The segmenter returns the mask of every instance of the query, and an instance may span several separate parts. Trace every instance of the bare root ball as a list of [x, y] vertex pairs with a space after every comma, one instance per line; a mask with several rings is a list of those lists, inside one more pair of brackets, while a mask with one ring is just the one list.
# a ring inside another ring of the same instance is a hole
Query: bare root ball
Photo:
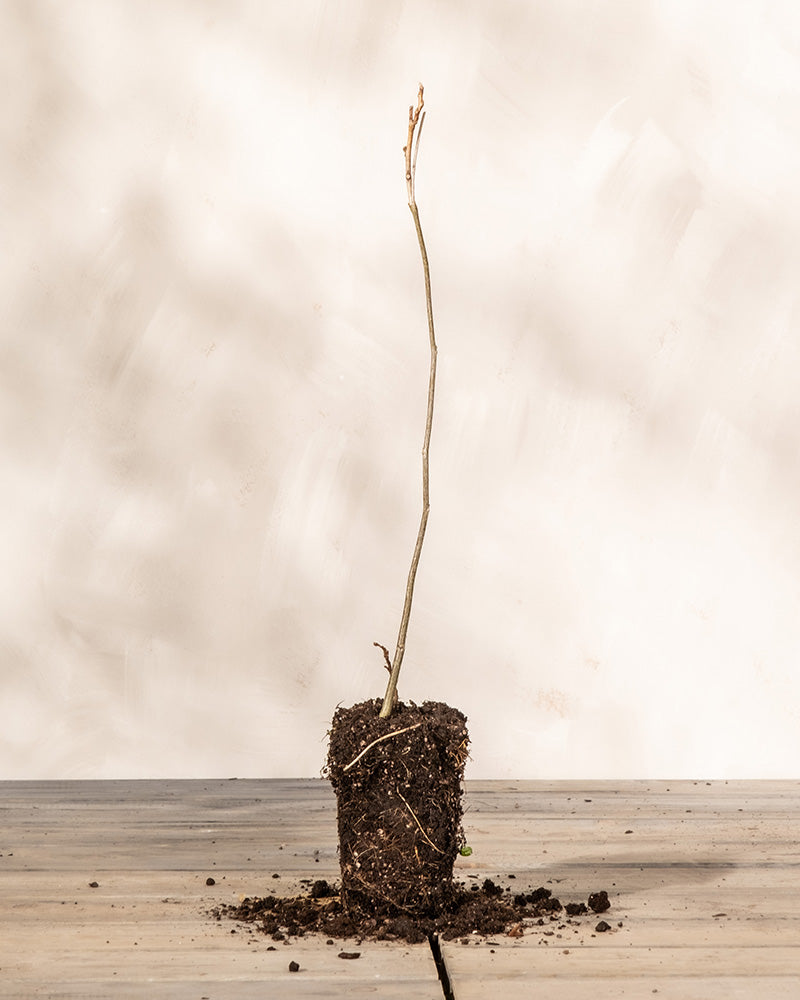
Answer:
[[336, 792], [343, 907], [355, 917], [390, 915], [430, 916], [440, 911], [453, 897], [453, 863], [461, 845], [462, 781], [468, 753], [466, 718], [461, 712], [442, 703], [398, 704], [389, 722], [379, 718], [380, 701], [376, 699], [336, 711], [331, 729], [327, 773]]

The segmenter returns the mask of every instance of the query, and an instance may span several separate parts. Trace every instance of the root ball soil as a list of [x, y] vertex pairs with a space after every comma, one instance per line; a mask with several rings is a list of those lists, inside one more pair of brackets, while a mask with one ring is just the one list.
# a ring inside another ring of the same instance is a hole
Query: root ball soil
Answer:
[[332, 724], [326, 770], [336, 795], [341, 879], [340, 898], [344, 913], [353, 921], [402, 917], [414, 919], [435, 917], [454, 900], [453, 865], [461, 844], [462, 784], [469, 743], [465, 715], [444, 703], [397, 704], [389, 720], [379, 718], [381, 701], [376, 699], [336, 710]]

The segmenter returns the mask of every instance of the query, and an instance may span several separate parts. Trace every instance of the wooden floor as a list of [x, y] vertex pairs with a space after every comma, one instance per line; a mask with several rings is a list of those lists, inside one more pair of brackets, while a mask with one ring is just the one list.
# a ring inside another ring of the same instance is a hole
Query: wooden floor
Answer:
[[[337, 878], [335, 807], [329, 785], [321, 780], [208, 781], [0, 782], [0, 997], [111, 997], [228, 1000], [274, 998], [369, 997], [442, 1000], [430, 947], [305, 939], [267, 951], [272, 942], [228, 921], [213, 922], [204, 911], [218, 902], [237, 902], [242, 895], [294, 894], [303, 878]], [[456, 1000], [543, 998], [548, 1000], [760, 998], [800, 1000], [800, 782], [497, 782], [467, 782], [465, 830], [474, 854], [457, 862], [459, 877], [514, 877], [519, 889], [544, 885], [565, 902], [605, 888], [612, 902], [609, 933], [595, 933], [598, 917], [528, 931], [523, 937], [443, 944]], [[359, 960], [338, 959], [341, 950], [361, 952]]]

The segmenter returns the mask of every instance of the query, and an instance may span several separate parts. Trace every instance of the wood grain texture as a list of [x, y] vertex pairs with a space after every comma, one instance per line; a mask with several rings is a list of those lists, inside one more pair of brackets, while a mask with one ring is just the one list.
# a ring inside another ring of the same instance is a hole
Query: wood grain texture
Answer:
[[[208, 918], [207, 908], [248, 895], [297, 892], [302, 878], [337, 877], [335, 803], [327, 782], [312, 780], [0, 782], [0, 997], [130, 997], [209, 998], [371, 996], [437, 999], [441, 996], [428, 947], [303, 939], [267, 952], [269, 942], [242, 927]], [[522, 889], [545, 885], [566, 902], [606, 888], [613, 906], [604, 916], [613, 930], [596, 934], [597, 916], [529, 930], [523, 937], [443, 943], [457, 1000], [502, 993], [504, 1000], [529, 997], [542, 988], [555, 1000], [614, 997], [684, 1000], [768, 996], [787, 1000], [800, 998], [800, 782], [467, 782], [465, 830], [474, 855], [457, 863], [459, 876], [496, 877]], [[337, 958], [342, 949], [362, 952], [357, 962]], [[289, 961], [299, 962], [301, 972], [289, 973]]]

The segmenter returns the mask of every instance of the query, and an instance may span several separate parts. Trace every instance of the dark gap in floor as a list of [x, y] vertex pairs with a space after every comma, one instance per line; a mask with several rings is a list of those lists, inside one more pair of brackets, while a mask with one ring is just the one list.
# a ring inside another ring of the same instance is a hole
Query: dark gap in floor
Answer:
[[428, 940], [432, 953], [445, 1000], [456, 1000], [452, 987], [444, 958], [438, 936], [435, 932], [428, 935]]

